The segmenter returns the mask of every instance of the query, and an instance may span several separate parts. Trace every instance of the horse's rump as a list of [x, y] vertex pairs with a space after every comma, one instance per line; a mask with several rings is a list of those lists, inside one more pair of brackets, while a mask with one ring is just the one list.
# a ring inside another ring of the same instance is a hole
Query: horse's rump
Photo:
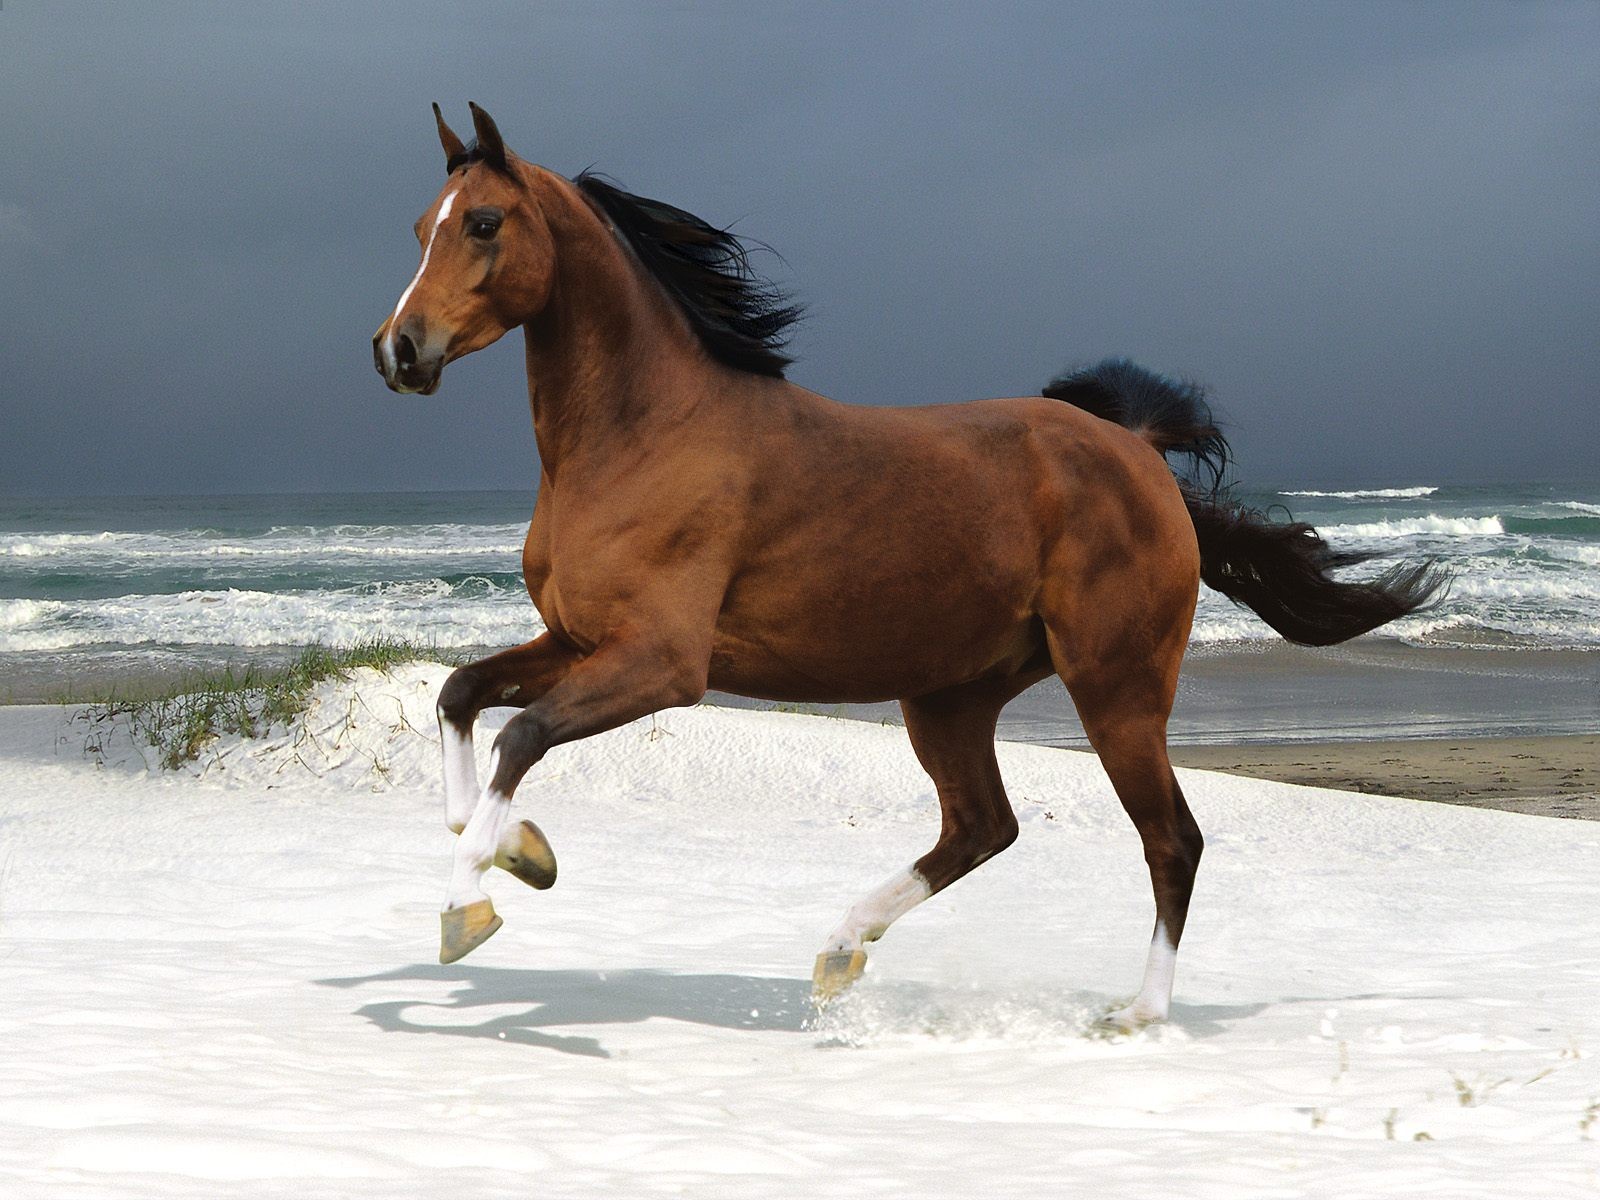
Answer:
[[1399, 564], [1368, 581], [1335, 580], [1332, 571], [1366, 562], [1373, 555], [1332, 549], [1311, 525], [1291, 520], [1278, 521], [1234, 498], [1222, 483], [1232, 454], [1213, 417], [1204, 390], [1192, 382], [1170, 380], [1122, 359], [1111, 359], [1053, 380], [1043, 392], [1142, 434], [1161, 453], [1186, 455], [1191, 463], [1179, 483], [1200, 545], [1202, 581], [1237, 604], [1250, 608], [1287, 640], [1320, 647], [1342, 642], [1435, 603], [1449, 576], [1432, 561]]

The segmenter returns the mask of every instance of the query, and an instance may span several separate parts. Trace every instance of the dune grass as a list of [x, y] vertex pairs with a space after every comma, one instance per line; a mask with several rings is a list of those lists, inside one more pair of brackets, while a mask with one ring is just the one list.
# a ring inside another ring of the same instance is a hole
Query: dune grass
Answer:
[[84, 702], [76, 717], [91, 729], [85, 751], [95, 754], [111, 731], [125, 726], [132, 740], [154, 750], [162, 769], [175, 769], [198, 758], [206, 746], [229, 733], [252, 737], [288, 724], [305, 711], [313, 688], [323, 680], [348, 677], [355, 669], [374, 668], [383, 671], [414, 661], [449, 661], [450, 656], [435, 648], [380, 636], [345, 647], [306, 646], [290, 663], [276, 667], [250, 666], [195, 673], [148, 694], [108, 695]]

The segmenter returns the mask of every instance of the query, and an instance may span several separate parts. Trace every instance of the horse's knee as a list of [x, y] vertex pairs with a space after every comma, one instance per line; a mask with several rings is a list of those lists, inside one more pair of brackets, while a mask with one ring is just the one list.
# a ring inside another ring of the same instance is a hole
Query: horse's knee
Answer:
[[440, 690], [436, 706], [440, 717], [459, 728], [469, 727], [482, 707], [479, 702], [483, 687], [481, 674], [475, 664], [461, 667], [452, 672]]

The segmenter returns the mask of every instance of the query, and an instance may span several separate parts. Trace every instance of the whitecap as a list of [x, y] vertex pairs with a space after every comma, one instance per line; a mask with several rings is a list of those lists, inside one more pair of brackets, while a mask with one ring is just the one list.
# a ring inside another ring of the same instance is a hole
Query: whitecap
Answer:
[[1287, 496], [1350, 499], [1402, 499], [1421, 498], [1430, 496], [1439, 490], [1437, 486], [1414, 486], [1409, 487], [1347, 490], [1348, 491], [1296, 490], [1282, 491], [1277, 494]]
[[1340, 538], [1390, 539], [1423, 535], [1440, 535], [1464, 537], [1502, 535], [1506, 532], [1500, 516], [1474, 517], [1450, 517], [1431, 513], [1422, 517], [1359, 523], [1337, 524], [1324, 527], [1319, 531], [1330, 540]]
[[544, 628], [528, 599], [506, 591], [486, 596], [461, 597], [443, 579], [380, 584], [374, 587], [302, 592], [269, 592], [241, 589], [127, 596], [83, 601], [0, 600], [0, 651], [57, 650], [96, 645], [229, 645], [249, 647], [311, 644], [346, 645], [380, 635], [443, 648], [485, 645], [516, 645], [536, 636]]
[[60, 602], [55, 601], [26, 599], [0, 599], [0, 637], [8, 630], [22, 629], [40, 622], [60, 607]]
[[1494, 600], [1571, 600], [1600, 602], [1600, 584], [1586, 573], [1575, 573], [1568, 575], [1525, 577], [1496, 577], [1463, 571], [1451, 583], [1451, 597], [1456, 600], [1479, 598]]
[[1600, 546], [1590, 545], [1567, 546], [1558, 543], [1543, 547], [1544, 551], [1554, 557], [1586, 565], [1600, 566]]
[[219, 558], [256, 558], [303, 562], [357, 558], [460, 557], [519, 557], [524, 545], [525, 526], [514, 524], [476, 525], [431, 524], [410, 526], [275, 527], [259, 535], [225, 535], [203, 530], [105, 531], [93, 533], [60, 533], [28, 532], [0, 535], [0, 556], [174, 561]]

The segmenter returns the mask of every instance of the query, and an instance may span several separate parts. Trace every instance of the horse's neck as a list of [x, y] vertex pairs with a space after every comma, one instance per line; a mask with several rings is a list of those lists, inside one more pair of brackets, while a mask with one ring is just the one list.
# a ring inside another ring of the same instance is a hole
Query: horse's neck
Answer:
[[580, 460], [603, 461], [623, 442], [636, 444], [656, 429], [679, 425], [706, 388], [695, 386], [697, 377], [712, 370], [686, 323], [661, 291], [642, 275], [609, 227], [566, 180], [548, 179], [544, 207], [555, 247], [557, 277], [546, 311], [524, 328], [530, 404], [543, 468], [552, 478], [561, 465]]

